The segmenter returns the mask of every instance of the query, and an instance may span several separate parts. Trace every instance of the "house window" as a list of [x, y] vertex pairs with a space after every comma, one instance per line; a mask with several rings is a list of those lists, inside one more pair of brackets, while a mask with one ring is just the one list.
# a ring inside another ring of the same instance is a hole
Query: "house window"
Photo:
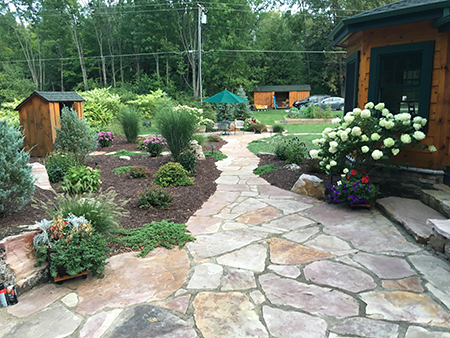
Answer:
[[368, 99], [375, 103], [384, 102], [387, 108], [394, 114], [409, 112], [413, 115], [419, 115], [428, 119], [431, 90], [432, 71], [433, 67], [434, 41], [423, 42], [391, 46], [372, 48], [371, 51], [369, 85]]

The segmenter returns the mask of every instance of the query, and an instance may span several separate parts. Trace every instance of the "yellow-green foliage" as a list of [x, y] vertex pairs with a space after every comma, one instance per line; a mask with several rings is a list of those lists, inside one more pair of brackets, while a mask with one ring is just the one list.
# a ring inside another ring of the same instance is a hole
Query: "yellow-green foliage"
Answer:
[[2, 102], [0, 106], [0, 120], [2, 119], [6, 119], [9, 124], [15, 127], [19, 126], [20, 124], [18, 111], [13, 110], [24, 100], [20, 99], [14, 99], [14, 101], [12, 102]]
[[152, 120], [160, 109], [165, 106], [172, 106], [174, 105], [172, 101], [168, 95], [164, 92], [159, 89], [153, 92], [152, 90], [150, 94], [142, 95], [138, 95], [136, 99], [128, 101], [127, 104], [135, 107], [139, 109], [142, 115], [145, 120]]
[[158, 185], [165, 187], [170, 186], [168, 185], [175, 186], [185, 186], [194, 184], [194, 178], [188, 177], [188, 173], [183, 167], [180, 163], [170, 162], [163, 166], [156, 172], [154, 182]]
[[101, 89], [97, 88], [89, 91], [80, 93], [81, 96], [86, 99], [83, 106], [83, 110], [84, 116], [89, 126], [95, 128], [99, 128], [107, 126], [114, 118], [118, 116], [119, 111], [122, 105], [119, 95], [111, 93], [110, 88], [103, 88]]

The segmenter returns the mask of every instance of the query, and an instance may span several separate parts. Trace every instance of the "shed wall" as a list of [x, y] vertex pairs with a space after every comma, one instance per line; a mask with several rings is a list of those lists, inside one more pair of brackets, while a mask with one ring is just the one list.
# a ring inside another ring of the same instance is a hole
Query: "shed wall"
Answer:
[[[276, 92], [272, 91], [270, 92], [254, 92], [254, 104], [257, 105], [267, 105], [269, 109], [270, 108], [274, 108], [273, 99], [273, 95], [276, 95]], [[295, 101], [302, 100], [310, 96], [310, 91], [290, 91], [289, 94], [289, 107], [293, 107], [292, 106]]]
[[428, 130], [426, 139], [422, 143], [435, 145], [438, 151], [431, 153], [427, 151], [421, 151], [411, 147], [403, 150], [393, 160], [411, 163], [418, 167], [442, 170], [449, 164], [448, 154], [450, 132], [449, 128], [450, 124], [449, 103], [450, 87], [450, 51], [449, 41], [450, 35], [449, 31], [441, 33], [431, 27], [432, 20], [421, 22], [358, 32], [348, 39], [348, 55], [360, 50], [358, 93], [358, 107], [363, 107], [368, 99], [368, 92], [371, 48], [385, 46], [411, 43], [434, 40], [435, 44], [433, 67]]

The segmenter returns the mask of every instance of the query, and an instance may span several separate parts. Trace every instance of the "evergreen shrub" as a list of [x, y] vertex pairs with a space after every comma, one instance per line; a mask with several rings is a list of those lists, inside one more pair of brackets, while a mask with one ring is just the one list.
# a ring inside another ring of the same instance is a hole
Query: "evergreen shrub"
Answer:
[[77, 161], [82, 162], [85, 158], [87, 154], [95, 150], [97, 146], [97, 136], [91, 133], [91, 131], [84, 120], [79, 119], [76, 111], [68, 107], [64, 107], [61, 112], [60, 124], [61, 128], [59, 130], [56, 126], [56, 137], [54, 146], [56, 150], [61, 150], [71, 152], [74, 154]]
[[175, 186], [185, 186], [194, 184], [194, 178], [188, 177], [188, 173], [183, 167], [180, 163], [170, 162], [162, 166], [156, 173], [154, 181], [157, 185], [164, 187], [170, 186], [168, 185]]
[[143, 166], [130, 166], [129, 169], [129, 173], [132, 178], [146, 178], [150, 176], [151, 174], [151, 172], [147, 167]]
[[174, 197], [174, 195], [169, 191], [156, 184], [150, 184], [150, 186], [143, 190], [139, 192], [136, 201], [137, 206], [141, 208], [147, 208], [157, 207], [165, 209], [168, 209]]
[[8, 123], [6, 119], [0, 120], [0, 215], [19, 210], [31, 199], [35, 189], [31, 166], [28, 164], [30, 157], [29, 153], [23, 149], [23, 143], [24, 137], [18, 127], [14, 127]]
[[197, 163], [197, 157], [192, 151], [188, 150], [180, 154], [178, 161], [183, 167], [186, 171], [190, 173], [194, 173], [196, 171], [195, 167]]

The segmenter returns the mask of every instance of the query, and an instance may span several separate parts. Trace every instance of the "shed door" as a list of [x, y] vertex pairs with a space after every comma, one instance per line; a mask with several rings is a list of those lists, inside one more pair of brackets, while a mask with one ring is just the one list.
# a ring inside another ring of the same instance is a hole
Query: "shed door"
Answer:
[[358, 88], [359, 66], [360, 52], [358, 51], [349, 56], [346, 60], [345, 98], [344, 112], [352, 111], [353, 109], [358, 106]]

